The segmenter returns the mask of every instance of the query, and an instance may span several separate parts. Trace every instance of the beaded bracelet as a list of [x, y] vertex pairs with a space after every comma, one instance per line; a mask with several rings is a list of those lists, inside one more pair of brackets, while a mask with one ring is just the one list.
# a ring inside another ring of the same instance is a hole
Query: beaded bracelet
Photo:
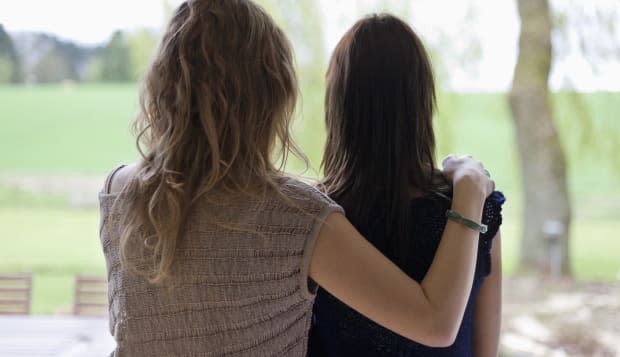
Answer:
[[488, 226], [484, 224], [479, 224], [473, 221], [463, 217], [458, 213], [452, 210], [446, 210], [446, 217], [465, 226], [481, 233], [486, 233], [488, 230]]

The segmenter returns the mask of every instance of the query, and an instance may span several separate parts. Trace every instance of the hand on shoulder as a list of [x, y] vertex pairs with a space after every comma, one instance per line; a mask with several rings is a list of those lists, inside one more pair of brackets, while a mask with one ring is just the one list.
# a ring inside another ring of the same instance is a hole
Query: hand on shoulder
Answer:
[[495, 190], [495, 184], [488, 172], [480, 161], [470, 156], [463, 156], [449, 155], [442, 160], [443, 171], [446, 177], [453, 183], [455, 194], [459, 191], [459, 193], [474, 194], [479, 194], [486, 198]]

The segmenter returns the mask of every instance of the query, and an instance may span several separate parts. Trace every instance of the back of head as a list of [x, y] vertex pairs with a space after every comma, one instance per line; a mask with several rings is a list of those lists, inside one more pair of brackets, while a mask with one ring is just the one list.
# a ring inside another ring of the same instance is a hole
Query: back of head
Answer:
[[124, 190], [128, 207], [121, 241], [123, 262], [130, 268], [149, 277], [154, 282], [163, 281], [170, 273], [178, 243], [183, 233], [186, 218], [192, 203], [215, 188], [238, 193], [260, 193], [273, 186], [280, 169], [271, 162], [276, 149], [284, 160], [290, 149], [296, 149], [289, 136], [289, 126], [298, 92], [291, 47], [286, 37], [264, 10], [249, 0], [190, 0], [182, 3], [173, 15], [151, 67], [145, 78], [141, 101], [142, 109], [134, 124], [143, 157], [138, 172]]
[[146, 77], [142, 100], [143, 110], [136, 122], [147, 150], [145, 154], [145, 162], [158, 170], [162, 168], [188, 176], [196, 166], [202, 168], [199, 177], [208, 177], [212, 183], [223, 180], [230, 185], [242, 187], [271, 170], [270, 155], [277, 141], [288, 144], [287, 129], [296, 100], [297, 84], [293, 66], [292, 51], [287, 38], [264, 11], [250, 0], [190, 0], [182, 4], [174, 14], [152, 66]]
[[359, 21], [346, 33], [337, 46], [332, 56], [327, 74], [326, 121], [328, 132], [323, 165], [325, 173], [324, 185], [327, 191], [344, 208], [353, 224], [363, 230], [373, 218], [386, 223], [382, 230], [388, 239], [388, 250], [396, 254], [405, 250], [406, 239], [396, 239], [406, 233], [408, 222], [408, 206], [412, 187], [428, 192], [433, 188], [434, 156], [435, 143], [432, 125], [432, 118], [435, 102], [434, 82], [430, 61], [420, 40], [408, 25], [392, 15], [382, 14], [369, 16]]

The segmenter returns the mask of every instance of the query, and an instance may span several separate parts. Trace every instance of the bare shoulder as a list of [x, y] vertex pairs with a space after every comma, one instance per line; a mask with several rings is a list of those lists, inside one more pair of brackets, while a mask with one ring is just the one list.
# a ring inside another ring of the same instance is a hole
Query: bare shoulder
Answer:
[[123, 190], [128, 181], [134, 176], [138, 169], [138, 163], [133, 163], [123, 167], [117, 171], [114, 175], [111, 180], [110, 187], [110, 193], [117, 193]]

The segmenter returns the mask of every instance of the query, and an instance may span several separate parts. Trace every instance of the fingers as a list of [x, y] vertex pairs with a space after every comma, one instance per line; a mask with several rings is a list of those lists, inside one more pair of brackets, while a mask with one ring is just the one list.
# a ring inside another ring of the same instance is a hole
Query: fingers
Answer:
[[454, 182], [463, 178], [463, 175], [467, 175], [475, 181], [477, 186], [481, 188], [489, 196], [495, 189], [495, 183], [491, 178], [491, 174], [484, 166], [482, 162], [469, 155], [457, 155], [451, 154], [442, 159], [443, 173], [448, 179], [450, 181]]
[[452, 154], [448, 154], [442, 161], [442, 167], [445, 167], [448, 163], [456, 158], [456, 155]]
[[472, 156], [470, 155], [459, 155], [451, 154], [447, 156], [442, 160], [442, 167], [448, 170], [456, 165], [471, 165], [476, 167], [481, 170], [484, 170], [483, 164]]

